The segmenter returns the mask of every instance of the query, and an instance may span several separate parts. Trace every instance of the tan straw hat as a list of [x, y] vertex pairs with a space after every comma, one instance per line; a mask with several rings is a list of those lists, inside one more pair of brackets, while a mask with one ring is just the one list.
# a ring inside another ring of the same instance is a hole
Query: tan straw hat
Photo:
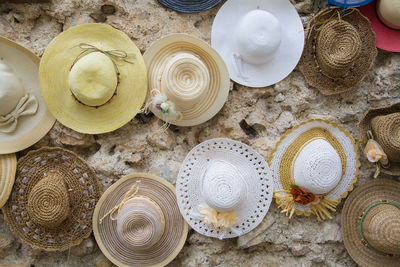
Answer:
[[226, 66], [223, 60], [217, 52], [205, 42], [197, 38], [184, 34], [171, 34], [155, 42], [148, 48], [144, 54], [144, 58], [148, 69], [149, 89], [149, 94], [146, 106], [158, 117], [168, 123], [180, 126], [193, 126], [204, 122], [212, 118], [223, 106], [227, 99], [230, 86], [229, 74]]
[[93, 231], [97, 242], [101, 250], [108, 259], [118, 266], [164, 266], [174, 259], [182, 248], [187, 238], [188, 226], [180, 215], [176, 200], [175, 187], [163, 179], [150, 174], [140, 173], [134, 173], [121, 178], [104, 193], [96, 207], [93, 218]]
[[0, 37], [0, 136], [0, 154], [13, 153], [24, 149], [32, 145], [41, 139], [53, 126], [55, 119], [48, 111], [41, 96], [38, 77], [39, 58], [29, 50], [7, 39]]
[[351, 8], [346, 9], [342, 14], [342, 8], [336, 7], [323, 10], [315, 15], [308, 25], [306, 31], [306, 44], [298, 67], [305, 77], [309, 85], [319, 89], [322, 94], [329, 95], [341, 93], [350, 90], [362, 81], [371, 67], [377, 54], [377, 50], [375, 46], [375, 35], [371, 28], [370, 22], [357, 9]]
[[62, 33], [52, 40], [44, 52], [39, 69], [39, 77], [42, 95], [51, 113], [63, 124], [78, 132], [93, 134], [103, 133], [112, 131], [128, 123], [137, 113], [145, 100], [147, 89], [147, 77], [145, 65], [140, 51], [126, 34], [107, 25], [94, 23], [75, 26]]
[[378, 169], [384, 173], [397, 176], [400, 175], [400, 102], [392, 105], [378, 108], [370, 109], [364, 114], [358, 126], [358, 136], [359, 140], [368, 140], [367, 144], [364, 149], [365, 154], [371, 162], [376, 162]]
[[361, 266], [382, 267], [396, 267], [400, 266], [400, 182], [387, 179], [377, 179], [368, 182], [356, 188], [350, 195], [346, 201], [341, 214], [341, 222], [344, 244], [348, 252], [355, 262]]
[[17, 163], [16, 156], [15, 154], [6, 154], [4, 155], [0, 155], [0, 208], [4, 206], [4, 205], [7, 201], [12, 189], [14, 183]]
[[73, 152], [60, 148], [45, 147], [31, 152], [19, 159], [17, 168], [16, 179], [10, 199], [2, 209], [5, 219], [11, 231], [25, 243], [36, 249], [48, 251], [62, 251], [80, 243], [83, 239], [88, 237], [92, 230], [91, 222], [94, 209], [102, 191], [101, 185], [95, 173], [85, 161]]

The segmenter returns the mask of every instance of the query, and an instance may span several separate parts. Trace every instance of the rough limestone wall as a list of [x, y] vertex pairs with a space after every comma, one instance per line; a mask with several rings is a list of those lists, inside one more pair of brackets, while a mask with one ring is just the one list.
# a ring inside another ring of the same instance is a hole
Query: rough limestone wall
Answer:
[[[152, 172], [174, 183], [181, 163], [191, 148], [200, 142], [217, 137], [227, 137], [249, 144], [267, 158], [282, 133], [297, 123], [309, 118], [320, 117], [339, 122], [356, 137], [356, 125], [363, 112], [369, 108], [396, 102], [399, 96], [400, 74], [399, 67], [400, 55], [380, 50], [372, 69], [361, 84], [349, 93], [327, 97], [322, 95], [315, 89], [309, 88], [300, 72], [296, 69], [289, 77], [273, 86], [254, 90], [234, 83], [228, 101], [218, 115], [208, 122], [198, 126], [186, 128], [172, 127], [165, 133], [154, 133], [162, 123], [152, 115], [139, 115], [124, 127], [111, 133], [100, 135], [82, 135], [56, 123], [53, 129], [37, 144], [18, 154], [23, 156], [29, 150], [45, 146], [60, 146], [74, 151], [86, 159], [95, 170], [103, 185], [107, 187], [124, 175], [133, 172]], [[74, 25], [93, 22], [107, 23], [127, 33], [143, 52], [152, 42], [169, 33], [181, 32], [193, 35], [210, 42], [211, 26], [218, 7], [206, 12], [190, 15], [182, 14], [163, 8], [154, 0], [53, 0], [53, 4], [0, 4], [0, 34], [31, 49], [40, 57], [46, 46], [56, 35]], [[184, 249], [169, 266], [275, 266], [279, 263], [283, 266], [356, 266], [344, 249], [340, 228], [340, 213], [343, 203], [339, 207], [333, 219], [319, 224], [315, 218], [294, 217], [290, 221], [273, 203], [263, 223], [251, 233], [237, 239], [222, 241], [205, 237], [190, 230]], [[67, 266], [67, 253], [46, 253], [34, 251], [11, 235], [1, 215], [0, 220], [0, 266], [48, 266]], [[91, 236], [79, 246], [71, 249], [68, 266], [113, 266], [102, 254]], [[324, 7], [324, 0], [291, 0], [295, 5], [305, 25], [317, 11]], [[361, 157], [361, 172], [356, 186], [372, 179], [374, 167]]]

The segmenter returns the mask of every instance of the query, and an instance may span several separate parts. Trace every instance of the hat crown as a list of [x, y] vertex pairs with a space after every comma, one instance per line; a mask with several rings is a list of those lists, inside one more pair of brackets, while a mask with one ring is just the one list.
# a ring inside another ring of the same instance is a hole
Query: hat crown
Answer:
[[204, 173], [202, 179], [202, 195], [208, 206], [218, 211], [227, 211], [236, 210], [246, 197], [247, 193], [247, 189], [244, 176], [240, 172], [238, 168], [229, 162], [221, 160], [217, 160], [209, 164]]
[[294, 162], [294, 166], [292, 166], [294, 179], [296, 184], [308, 192], [315, 194], [324, 194], [335, 188], [340, 181], [342, 174], [342, 165], [340, 157], [338, 153], [329, 142], [323, 139], [320, 138], [313, 140], [305, 145], [298, 154]]
[[281, 26], [279, 20], [272, 14], [264, 10], [257, 9], [249, 12], [241, 19], [235, 32], [236, 53], [240, 55], [244, 61], [250, 64], [263, 64], [269, 61], [279, 47], [281, 42]]
[[324, 74], [334, 78], [343, 78], [347, 76], [351, 70], [361, 51], [362, 43], [357, 29], [349, 23], [343, 20], [334, 20], [326, 23], [321, 27], [319, 34], [317, 38], [316, 47], [317, 60], [321, 69]]
[[389, 160], [395, 162], [400, 162], [400, 112], [393, 113], [374, 117], [371, 121], [371, 126], [376, 140], [381, 146], [385, 153], [386, 153]]
[[396, 0], [382, 0], [378, 1], [376, 6], [379, 19], [386, 25], [391, 28], [396, 29], [400, 29], [400, 2]]
[[0, 79], [1, 83], [0, 88], [0, 117], [8, 114], [15, 108], [22, 97], [24, 96], [25, 92], [23, 85], [21, 81], [13, 71], [4, 61], [0, 60]]
[[139, 196], [133, 198], [126, 202], [118, 214], [117, 225], [117, 233], [118, 237], [124, 244], [126, 246], [134, 250], [147, 250], [156, 244], [160, 239], [164, 233], [165, 219], [160, 207], [153, 201], [143, 196]]
[[382, 252], [389, 254], [400, 255], [400, 209], [392, 205], [386, 204], [382, 204], [371, 208], [365, 216], [365, 218], [362, 224], [362, 228], [365, 238], [372, 247]]
[[68, 84], [71, 91], [77, 100], [82, 103], [89, 106], [99, 106], [103, 105], [111, 99], [117, 89], [118, 80], [116, 67], [110, 57], [101, 52], [92, 52], [78, 59], [72, 67], [68, 76]]
[[65, 182], [61, 175], [56, 171], [52, 170], [47, 173], [47, 176], [42, 179], [34, 186], [29, 194], [27, 211], [31, 219], [34, 223], [50, 229], [56, 228], [61, 225], [64, 220], [69, 216], [70, 212], [69, 198]]

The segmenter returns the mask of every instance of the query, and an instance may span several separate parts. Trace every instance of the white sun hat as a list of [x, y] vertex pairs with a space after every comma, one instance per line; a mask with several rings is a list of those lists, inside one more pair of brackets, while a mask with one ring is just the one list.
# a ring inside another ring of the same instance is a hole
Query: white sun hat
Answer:
[[229, 0], [219, 10], [213, 22], [211, 38], [212, 47], [219, 52], [227, 65], [231, 79], [240, 84], [251, 87], [263, 87], [272, 85], [280, 81], [289, 75], [296, 66], [301, 56], [304, 45], [304, 29], [300, 18], [294, 6], [287, 0]]
[[273, 182], [269, 175], [269, 168], [263, 157], [250, 147], [240, 142], [228, 139], [220, 138], [209, 140], [199, 144], [190, 151], [181, 166], [176, 183], [178, 204], [182, 215], [191, 227], [200, 234], [221, 239], [237, 237], [252, 230], [262, 221], [268, 210], [273, 196]]

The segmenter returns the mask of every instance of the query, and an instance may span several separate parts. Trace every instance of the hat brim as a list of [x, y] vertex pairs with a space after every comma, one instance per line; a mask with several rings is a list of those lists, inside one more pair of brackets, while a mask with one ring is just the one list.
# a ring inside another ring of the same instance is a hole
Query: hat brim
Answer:
[[[212, 26], [211, 39], [212, 47], [217, 50], [225, 61], [229, 71], [230, 78], [237, 83], [251, 87], [263, 87], [272, 85], [282, 80], [290, 74], [296, 66], [301, 56], [304, 45], [304, 28], [298, 13], [295, 8], [289, 1], [275, 0], [249, 0], [245, 1], [241, 0], [229, 0], [221, 7], [216, 16]], [[243, 67], [249, 79], [245, 79], [240, 75], [236, 71], [233, 59], [234, 47], [234, 36], [233, 32], [242, 18], [249, 12], [256, 9], [259, 9], [267, 11], [274, 15], [281, 23], [282, 37], [280, 45], [273, 57], [265, 64], [253, 65], [243, 62]]]
[[372, 204], [379, 201], [386, 200], [389, 202], [394, 202], [400, 205], [400, 183], [392, 180], [378, 178], [357, 187], [349, 196], [344, 205], [341, 215], [341, 226], [344, 244], [349, 254], [356, 263], [362, 266], [387, 267], [400, 266], [400, 256], [388, 256], [380, 254], [366, 247], [362, 242], [358, 228], [359, 226], [360, 217], [367, 207]]
[[13, 152], [13, 154], [0, 155], [0, 208], [2, 208], [7, 201], [12, 190], [12, 189], [15, 179], [17, 160], [16, 161], [16, 156]]
[[38, 109], [34, 115], [24, 116], [18, 118], [17, 128], [11, 134], [0, 133], [0, 154], [4, 154], [17, 152], [31, 146], [37, 142], [48, 133], [55, 123], [55, 119], [47, 109], [41, 95], [38, 77], [38, 72], [40, 59], [34, 53], [12, 41], [2, 37], [0, 37], [0, 56], [13, 70], [17, 76], [21, 80], [25, 90], [29, 93], [35, 96], [38, 102]]
[[[120, 179], [109, 188], [108, 188], [99, 201], [94, 212], [93, 219], [93, 231], [98, 245], [105, 256], [112, 262], [118, 266], [164, 266], [174, 259], [178, 254], [182, 248], [186, 240], [188, 231], [188, 226], [180, 215], [176, 200], [175, 187], [163, 179], [153, 175], [144, 173], [133, 173]], [[146, 252], [137, 251], [133, 251], [123, 246], [113, 234], [116, 230], [116, 221], [106, 219], [100, 224], [98, 219], [103, 217], [109, 210], [120, 203], [133, 184], [140, 180], [138, 194], [149, 198], [153, 201], [157, 203], [164, 215], [165, 223], [164, 232], [157, 244]], [[121, 253], [126, 251], [126, 254]]]
[[[364, 113], [364, 114], [358, 125], [358, 139], [361, 140], [367, 140], [367, 138], [366, 134], [369, 129], [370, 131], [370, 124], [372, 119], [377, 116], [386, 115], [397, 112], [400, 112], [400, 103], [398, 103], [388, 106], [370, 109]], [[400, 163], [394, 162], [390, 162], [390, 167], [386, 168], [380, 168], [380, 171], [383, 173], [396, 176], [400, 175]]]
[[[94, 23], [75, 26], [60, 34], [52, 40], [46, 49], [41, 61], [39, 72], [41, 91], [48, 108], [60, 123], [78, 132], [92, 134], [98, 134], [112, 131], [126, 124], [137, 114], [144, 102], [147, 91], [147, 78], [146, 69], [142, 55], [136, 46], [126, 34], [105, 24], [98, 24]], [[109, 102], [99, 107], [89, 107], [75, 100], [68, 86], [68, 75], [71, 67], [78, 56], [83, 51], [78, 46], [82, 43], [93, 45], [104, 50], [121, 50], [134, 57], [133, 63], [121, 62], [114, 60], [120, 73], [118, 86], [115, 94]]]
[[[155, 75], [155, 70], [161, 68], [166, 61], [176, 52], [188, 52], [197, 55], [209, 69], [210, 75], [210, 84], [206, 96], [188, 110], [182, 111], [183, 119], [169, 122], [174, 125], [181, 126], [194, 126], [207, 121], [217, 114], [221, 109], [225, 103], [228, 97], [230, 86], [229, 74], [225, 63], [219, 54], [209, 45], [205, 42], [195, 37], [185, 34], [172, 34], [162, 38], [151, 45], [144, 54], [144, 59], [148, 68], [149, 92], [150, 92], [154, 89], [162, 90], [159, 77]], [[150, 110], [161, 119], [163, 119], [154, 108], [150, 104]], [[149, 93], [149, 98], [152, 96]]]
[[329, 3], [337, 6], [346, 7], [344, 8], [353, 7], [357, 7], [366, 5], [375, 0], [355, 0], [351, 1], [349, 0], [329, 0]]
[[222, 1], [220, 0], [198, 0], [190, 1], [174, 0], [158, 0], [161, 4], [176, 11], [184, 13], [196, 13], [210, 9], [217, 5]]
[[338, 7], [331, 7], [328, 13], [326, 9], [321, 11], [316, 15], [315, 15], [307, 26], [306, 33], [306, 37], [307, 39], [301, 59], [299, 63], [299, 69], [303, 74], [306, 80], [309, 85], [318, 89], [323, 95], [330, 95], [342, 93], [351, 90], [361, 82], [368, 73], [374, 62], [377, 52], [375, 45], [376, 39], [375, 34], [372, 29], [369, 20], [365, 17], [356, 9], [346, 9], [345, 13], [349, 11], [348, 15], [342, 17], [343, 20], [354, 26], [358, 33], [361, 40], [362, 47], [360, 53], [355, 61], [351, 71], [345, 78], [334, 80], [326, 76], [319, 71], [316, 60], [316, 54], [314, 46], [314, 40], [317, 36], [317, 32], [313, 26], [317, 22], [329, 19], [332, 15], [332, 13], [339, 12], [338, 14], [342, 14], [342, 8]]

